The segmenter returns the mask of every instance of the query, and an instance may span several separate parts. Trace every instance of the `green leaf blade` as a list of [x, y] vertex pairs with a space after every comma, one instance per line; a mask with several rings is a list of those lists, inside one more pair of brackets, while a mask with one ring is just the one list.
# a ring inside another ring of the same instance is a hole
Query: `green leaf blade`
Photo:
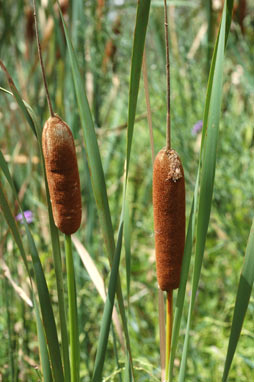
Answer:
[[252, 225], [250, 232], [247, 246], [244, 261], [242, 272], [240, 277], [234, 310], [233, 318], [230, 335], [224, 369], [223, 375], [222, 382], [226, 382], [227, 380], [230, 369], [239, 339], [245, 316], [248, 306], [250, 298], [254, 280], [254, 219]]
[[179, 382], [183, 382], [185, 380], [188, 350], [190, 333], [191, 321], [198, 286], [200, 277], [210, 216], [211, 211], [215, 172], [216, 162], [216, 153], [218, 138], [220, 113], [222, 97], [223, 73], [225, 46], [228, 36], [229, 29], [226, 28], [227, 0], [224, 5], [221, 24], [212, 60], [211, 68], [209, 76], [204, 114], [201, 150], [199, 167], [200, 171], [200, 191], [198, 200], [197, 225], [197, 240], [195, 253], [194, 270], [192, 281], [192, 289], [191, 300], [189, 308], [185, 339], [179, 375]]
[[[54, 316], [47, 285], [40, 259], [32, 236], [20, 205], [19, 206], [23, 215], [23, 220], [28, 240], [29, 247], [32, 258], [33, 266], [35, 277], [36, 285], [38, 293], [43, 324], [47, 341], [53, 374], [56, 382], [60, 382], [64, 381], [64, 376], [62, 368], [60, 349]], [[15, 220], [3, 191], [1, 183], [0, 184], [0, 205], [8, 225], [9, 225], [15, 241], [19, 249], [29, 275], [31, 280], [29, 268], [27, 262], [26, 256], [21, 237]], [[19, 202], [15, 188], [7, 165], [1, 152], [0, 159], [0, 165], [11, 187], [16, 200]], [[37, 323], [38, 329], [40, 328], [40, 323]]]

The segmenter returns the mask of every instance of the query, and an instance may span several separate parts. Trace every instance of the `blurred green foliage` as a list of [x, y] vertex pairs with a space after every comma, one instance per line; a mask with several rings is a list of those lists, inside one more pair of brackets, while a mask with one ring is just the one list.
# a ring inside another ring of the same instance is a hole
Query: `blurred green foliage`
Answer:
[[[217, 382], [222, 374], [235, 296], [253, 212], [254, 135], [253, 130], [254, 76], [254, 8], [249, 1], [244, 23], [245, 31], [243, 35], [235, 17], [229, 39], [225, 65], [223, 102], [212, 213], [193, 326], [187, 381]], [[65, 14], [79, 61], [95, 123], [104, 168], [113, 223], [116, 232], [120, 216], [125, 156], [129, 74], [136, 1], [69, 1]], [[141, 82], [130, 168], [128, 196], [131, 208], [132, 250], [129, 328], [137, 381], [158, 381], [160, 376], [157, 287], [155, 268], [152, 205], [152, 159], [149, 138], [144, 90]], [[208, 74], [207, 68], [208, 42], [206, 32], [193, 52], [194, 39], [207, 22], [207, 9], [200, 0], [179, 6], [170, 7], [170, 19], [172, 143], [181, 156], [185, 171], [187, 196], [187, 215], [190, 208], [197, 168], [201, 134], [192, 134], [193, 125], [202, 118]], [[108, 281], [109, 267], [100, 230], [89, 177], [68, 55], [59, 16], [54, 5], [50, 2], [41, 2], [39, 14], [40, 37], [50, 93], [55, 110], [71, 126], [76, 142], [81, 181], [83, 206], [83, 220], [78, 236], [93, 258], [104, 279]], [[31, 227], [44, 268], [52, 298], [56, 304], [56, 290], [51, 253], [45, 196], [41, 167], [38, 163], [39, 152], [34, 136], [22, 117], [13, 98], [1, 92], [0, 103], [0, 143], [9, 165], [24, 210], [31, 210], [36, 218]], [[48, 116], [47, 105], [38, 61], [29, 1], [7, 2], [0, 0], [0, 55], [23, 97], [36, 110], [42, 125]], [[0, 330], [3, 335], [0, 347], [0, 377], [4, 381], [38, 381], [36, 367], [39, 363], [34, 321], [30, 309], [13, 290], [1, 270], [0, 315]], [[155, 146], [156, 153], [165, 143], [166, 107], [165, 57], [162, 2], [153, 1], [147, 35], [146, 49]], [[89, 381], [93, 367], [103, 303], [75, 252], [79, 314], [80, 316], [82, 381]], [[254, 366], [252, 358], [254, 305], [252, 298], [229, 381], [250, 381]], [[15, 281], [28, 293], [26, 276], [7, 226], [2, 219], [0, 230], [0, 254], [6, 262]], [[106, 359], [104, 374], [111, 382], [120, 380], [115, 368], [113, 341], [111, 336]], [[18, 212], [6, 183], [0, 176], [14, 213]], [[120, 269], [124, 294], [126, 294], [124, 255]], [[124, 355], [117, 342], [120, 367], [124, 365]], [[4, 74], [0, 71], [0, 86], [8, 88]], [[218, 13], [213, 18], [215, 32]], [[15, 365], [11, 374], [11, 361]], [[178, 350], [180, 355], [182, 342]]]

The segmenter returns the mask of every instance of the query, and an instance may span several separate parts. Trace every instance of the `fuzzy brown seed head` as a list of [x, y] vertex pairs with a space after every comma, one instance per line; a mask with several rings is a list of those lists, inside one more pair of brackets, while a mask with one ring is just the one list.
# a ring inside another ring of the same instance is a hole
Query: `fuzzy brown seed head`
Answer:
[[63, 233], [69, 235], [77, 231], [81, 222], [81, 205], [80, 182], [74, 142], [71, 130], [68, 126], [59, 116], [55, 115], [47, 120], [44, 126], [42, 136], [42, 145], [48, 183], [53, 215], [55, 224]]
[[153, 197], [154, 219], [155, 241], [156, 259], [157, 277], [159, 286], [162, 290], [167, 291], [178, 288], [180, 281], [181, 266], [185, 240], [185, 190], [184, 173], [181, 161], [176, 151], [163, 148], [157, 155], [154, 162], [153, 179]]

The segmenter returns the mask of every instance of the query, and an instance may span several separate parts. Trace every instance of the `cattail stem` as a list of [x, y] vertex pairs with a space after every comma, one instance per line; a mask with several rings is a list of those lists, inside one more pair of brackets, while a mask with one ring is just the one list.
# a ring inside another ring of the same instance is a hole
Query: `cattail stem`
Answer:
[[54, 115], [54, 113], [52, 105], [49, 94], [47, 83], [44, 66], [42, 58], [40, 41], [39, 40], [38, 28], [37, 15], [36, 9], [35, 0], [33, 0], [34, 14], [35, 25], [36, 37], [38, 52], [39, 59], [42, 72], [44, 86], [45, 88], [48, 105], [50, 112], [51, 117], [55, 116]]
[[160, 344], [160, 349], [161, 369], [161, 382], [165, 382], [165, 378], [166, 350], [166, 340], [165, 319], [165, 310], [164, 293], [159, 287], [158, 289], [158, 300], [159, 320], [159, 324]]
[[80, 355], [79, 338], [78, 321], [77, 306], [76, 289], [74, 267], [72, 251], [71, 235], [65, 235], [65, 247], [66, 257], [67, 279], [68, 289], [69, 317], [69, 325], [70, 347], [70, 352], [71, 374], [71, 382], [79, 382], [79, 373]]
[[166, 371], [165, 380], [168, 381], [169, 367], [171, 348], [172, 329], [173, 317], [173, 291], [171, 288], [171, 290], [167, 292], [167, 305], [166, 324]]
[[[165, 378], [165, 353], [166, 345], [165, 340], [166, 336], [165, 331], [165, 313], [164, 294], [162, 290], [158, 287], [158, 303], [159, 321], [160, 343], [161, 370], [161, 381], [164, 382]], [[152, 162], [154, 163], [155, 158], [154, 143], [152, 123], [152, 115], [150, 101], [149, 92], [148, 75], [147, 70], [146, 53], [146, 49], [144, 48], [142, 67], [145, 94], [147, 110], [147, 118], [148, 122], [150, 139], [150, 143], [152, 155]]]
[[166, 67], [167, 87], [167, 115], [166, 136], [166, 149], [170, 151], [171, 145], [170, 122], [170, 68], [169, 51], [168, 30], [167, 6], [167, 0], [164, 0], [164, 15], [165, 35], [166, 56]]

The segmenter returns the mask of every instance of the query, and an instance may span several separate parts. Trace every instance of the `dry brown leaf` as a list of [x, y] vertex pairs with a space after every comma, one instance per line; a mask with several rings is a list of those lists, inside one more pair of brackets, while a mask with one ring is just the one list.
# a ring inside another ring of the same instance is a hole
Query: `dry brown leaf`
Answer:
[[[106, 292], [105, 285], [103, 279], [98, 270], [93, 260], [90, 255], [86, 249], [80, 241], [75, 235], [72, 235], [72, 240], [84, 266], [86, 269], [94, 285], [104, 302], [106, 301]], [[114, 306], [113, 311], [112, 318], [122, 347], [125, 348], [124, 341], [122, 333], [122, 330], [118, 314], [116, 309]]]
[[12, 279], [11, 274], [9, 268], [2, 258], [1, 261], [1, 267], [3, 271], [3, 275], [7, 278], [15, 291], [26, 303], [28, 305], [33, 308], [33, 304], [30, 298], [29, 298], [21, 287], [17, 285], [17, 283]]

